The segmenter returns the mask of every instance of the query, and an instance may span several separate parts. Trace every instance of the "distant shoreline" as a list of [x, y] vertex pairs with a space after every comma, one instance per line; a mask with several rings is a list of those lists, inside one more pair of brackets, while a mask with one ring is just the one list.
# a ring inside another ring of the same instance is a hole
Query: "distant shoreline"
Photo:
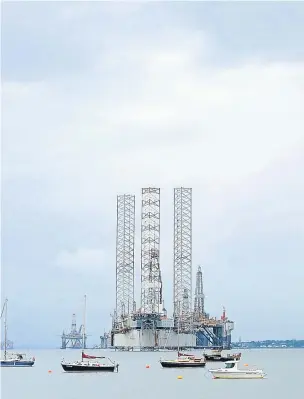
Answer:
[[265, 350], [274, 349], [287, 349], [285, 350], [292, 349], [304, 349], [304, 346], [296, 347], [257, 347], [259, 346], [253, 347], [247, 347], [243, 346], [245, 347], [231, 347], [231, 350], [235, 350], [237, 349], [241, 350], [248, 349], [261, 349]]
[[234, 349], [246, 349], [244, 348], [251, 349], [295, 349], [304, 348], [304, 340], [265, 340], [261, 341], [252, 341], [236, 342], [232, 342], [230, 346]]

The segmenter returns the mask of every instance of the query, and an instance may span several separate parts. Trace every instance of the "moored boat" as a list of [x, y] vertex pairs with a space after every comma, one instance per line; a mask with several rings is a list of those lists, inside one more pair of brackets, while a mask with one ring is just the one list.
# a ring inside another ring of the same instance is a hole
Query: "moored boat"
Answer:
[[[99, 372], [106, 371], [111, 372], [118, 371], [118, 364], [117, 364], [107, 357], [86, 355], [83, 351], [82, 354], [82, 361], [68, 362], [62, 360], [61, 365], [64, 371], [69, 372]], [[103, 359], [107, 361], [106, 363], [102, 362], [96, 359]], [[87, 359], [86, 361], [83, 359]]]
[[[84, 297], [84, 317], [82, 333], [82, 349], [81, 360], [77, 360], [73, 362], [66, 361], [63, 359], [61, 363], [62, 368], [66, 372], [103, 372], [107, 371], [111, 372], [118, 371], [119, 364], [113, 362], [110, 358], [103, 356], [97, 356], [89, 355], [84, 353], [85, 331], [86, 319], [85, 314], [86, 316], [86, 294]], [[97, 359], [104, 359], [102, 362]]]
[[190, 354], [186, 354], [180, 353], [179, 348], [180, 348], [179, 341], [180, 318], [178, 318], [177, 331], [177, 358], [172, 360], [166, 360], [160, 359], [160, 364], [161, 364], [163, 368], [190, 368], [205, 367], [206, 363], [204, 356], [200, 357], [196, 357], [195, 355]]
[[206, 361], [210, 361], [214, 362], [216, 361], [225, 362], [231, 360], [240, 360], [241, 356], [241, 353], [237, 353], [231, 354], [222, 355], [222, 350], [220, 349], [216, 349], [218, 350], [213, 350], [212, 349], [211, 354], [204, 354]]
[[258, 369], [239, 369], [238, 366], [239, 361], [238, 360], [234, 360], [232, 361], [228, 361], [224, 363], [226, 364], [224, 368], [214, 369], [210, 369], [209, 371], [213, 376], [213, 378], [218, 379], [261, 379], [266, 377], [266, 373], [262, 370]]
[[166, 368], [193, 367], [191, 368], [200, 367], [205, 367], [206, 363], [204, 357], [197, 357], [193, 355], [185, 354], [178, 353], [178, 355], [177, 359], [171, 360], [164, 360], [160, 359], [160, 364], [161, 362], [162, 367]]
[[7, 349], [7, 307], [8, 299], [6, 299], [1, 313], [1, 319], [4, 313], [4, 359], [1, 359], [0, 364], [1, 367], [31, 367], [33, 366], [35, 362], [35, 358], [34, 357], [28, 358], [26, 354], [20, 353], [14, 353], [8, 354]]
[[18, 353], [14, 354], [7, 355], [2, 361], [1, 359], [1, 367], [31, 367], [34, 365], [35, 361], [35, 357], [29, 358], [24, 354]]

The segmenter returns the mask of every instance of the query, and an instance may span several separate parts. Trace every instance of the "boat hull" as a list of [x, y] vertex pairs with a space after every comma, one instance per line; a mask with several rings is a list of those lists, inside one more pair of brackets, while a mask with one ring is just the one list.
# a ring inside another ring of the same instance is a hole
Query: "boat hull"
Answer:
[[33, 361], [23, 361], [10, 360], [6, 361], [1, 361], [1, 367], [31, 367], [33, 366], [35, 362]]
[[216, 362], [217, 361], [221, 362], [222, 360], [222, 358], [220, 357], [214, 357], [211, 355], [205, 355], [205, 359], [208, 361]]
[[205, 355], [205, 359], [208, 361], [213, 362], [224, 362], [237, 359], [238, 360], [241, 358], [239, 357], [218, 357], [210, 355]]
[[64, 371], [67, 372], [114, 372], [115, 370], [115, 366], [107, 366], [103, 365], [97, 366], [91, 366], [75, 365], [71, 365], [61, 364]]
[[237, 372], [232, 373], [222, 372], [212, 372], [213, 378], [216, 379], [261, 379], [265, 378], [265, 375], [260, 373], [256, 373], [244, 372], [241, 373]]
[[203, 363], [189, 363], [185, 362], [185, 363], [180, 362], [164, 361], [159, 362], [161, 363], [162, 367], [167, 368], [200, 368], [205, 367], [206, 363], [202, 362]]

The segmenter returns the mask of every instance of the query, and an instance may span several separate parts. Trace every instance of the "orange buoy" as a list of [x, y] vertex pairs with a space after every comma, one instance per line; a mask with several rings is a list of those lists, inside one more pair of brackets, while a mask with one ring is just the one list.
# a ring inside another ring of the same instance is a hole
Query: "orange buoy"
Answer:
[[146, 368], [150, 368], [150, 365], [146, 365]]
[[52, 370], [48, 370], [48, 373], [52, 373]]

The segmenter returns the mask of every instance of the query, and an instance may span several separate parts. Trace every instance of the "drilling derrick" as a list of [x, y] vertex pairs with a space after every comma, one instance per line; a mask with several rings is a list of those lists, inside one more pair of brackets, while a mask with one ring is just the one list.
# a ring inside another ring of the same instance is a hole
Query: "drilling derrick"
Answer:
[[116, 243], [116, 303], [115, 322], [121, 323], [126, 316], [132, 313], [134, 305], [134, 247], [135, 225], [135, 195], [117, 195], [117, 220]]
[[181, 330], [186, 332], [190, 332], [191, 328], [191, 317], [190, 300], [188, 291], [185, 287], [184, 291], [182, 303], [181, 315], [180, 318], [180, 326]]
[[[175, 188], [174, 191], [174, 318], [180, 317], [181, 323], [185, 329], [190, 329], [192, 290], [192, 188]], [[178, 306], [179, 302], [183, 304], [182, 309]], [[180, 310], [182, 313], [180, 316]]]
[[204, 301], [203, 282], [203, 278], [201, 268], [202, 267], [198, 266], [198, 270], [196, 274], [196, 284], [195, 293], [194, 312], [194, 316], [195, 320], [198, 320], [205, 315], [204, 306]]
[[141, 309], [144, 314], [159, 314], [162, 309], [162, 281], [161, 277], [159, 253], [160, 247], [160, 188], [143, 188], [142, 191], [141, 228]]

